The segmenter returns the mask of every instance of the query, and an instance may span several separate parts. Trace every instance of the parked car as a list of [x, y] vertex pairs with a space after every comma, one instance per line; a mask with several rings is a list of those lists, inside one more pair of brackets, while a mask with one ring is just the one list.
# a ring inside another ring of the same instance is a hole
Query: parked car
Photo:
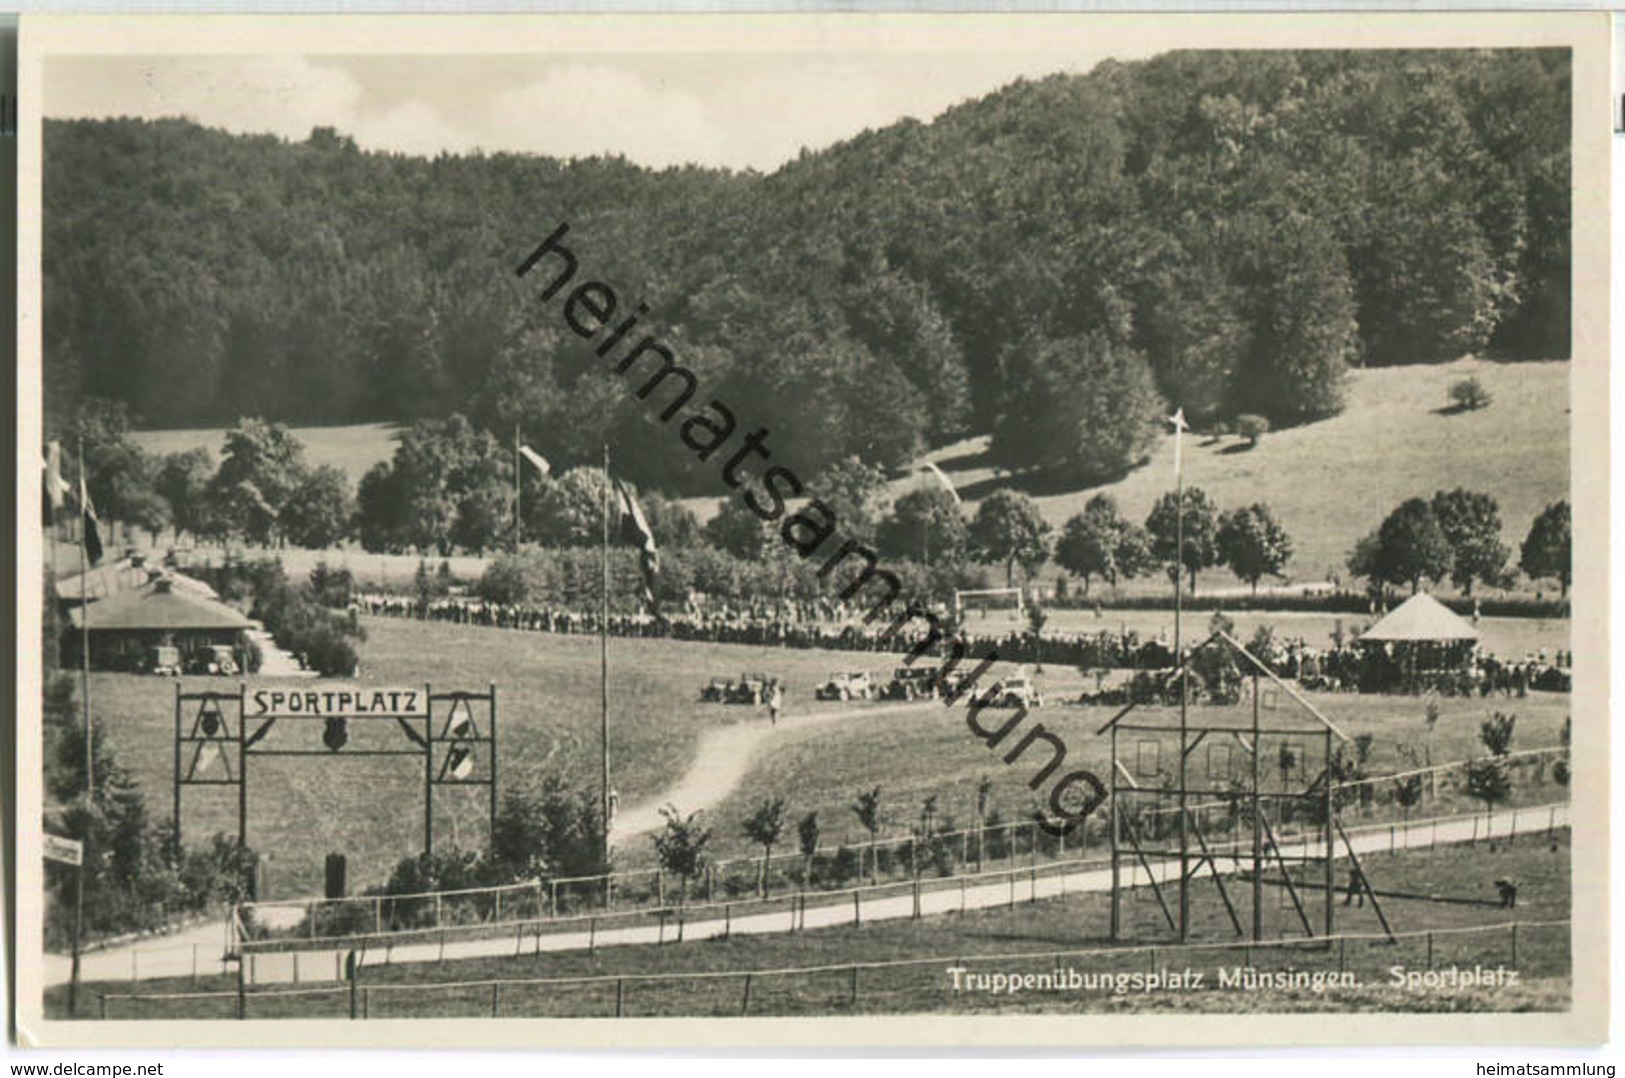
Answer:
[[225, 676], [233, 676], [241, 672], [233, 648], [227, 645], [209, 645], [200, 652], [193, 662], [194, 673]]
[[1016, 674], [995, 684], [988, 695], [990, 706], [1015, 708], [1024, 707], [1041, 707], [1043, 702], [1042, 696], [1030, 678], [1022, 674]]
[[897, 667], [892, 678], [880, 693], [881, 699], [896, 700], [912, 700], [935, 698], [938, 694], [938, 668], [933, 666], [923, 667], [905, 667]]
[[173, 646], [155, 646], [150, 651], [148, 658], [148, 673], [159, 676], [179, 676], [182, 672], [182, 664], [179, 649]]
[[727, 702], [754, 706], [759, 705], [764, 701], [768, 687], [772, 680], [762, 673], [744, 673], [739, 680], [731, 685]]
[[855, 698], [869, 699], [874, 693], [868, 672], [837, 672], [831, 674], [829, 678], [815, 689], [815, 698], [822, 700], [847, 700]]

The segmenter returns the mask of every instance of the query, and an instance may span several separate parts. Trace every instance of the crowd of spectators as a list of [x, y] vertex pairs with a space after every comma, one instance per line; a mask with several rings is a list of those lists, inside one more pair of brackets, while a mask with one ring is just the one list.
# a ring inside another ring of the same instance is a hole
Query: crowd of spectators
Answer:
[[[893, 634], [889, 620], [866, 621], [837, 600], [746, 605], [708, 604], [698, 600], [662, 616], [610, 612], [607, 631], [614, 636], [902, 655], [914, 649], [929, 629], [917, 618]], [[1523, 696], [1531, 689], [1567, 690], [1569, 655], [1560, 651], [1550, 662], [1545, 652], [1513, 660], [1479, 654], [1464, 668], [1411, 679], [1374, 649], [1362, 649], [1352, 640], [1333, 647], [1315, 647], [1300, 637], [1251, 641], [1250, 647], [1275, 675], [1318, 691], [1437, 691], [1452, 695]], [[943, 651], [958, 641], [967, 656], [997, 655], [1006, 662], [1099, 671], [1167, 671], [1174, 666], [1173, 647], [1165, 635], [1148, 636], [1129, 629], [1036, 633], [1013, 626], [1001, 632], [976, 631], [972, 623], [958, 623], [943, 607], [934, 612], [943, 628]], [[546, 605], [495, 603], [472, 596], [452, 595], [429, 600], [389, 593], [356, 593], [351, 606], [357, 614], [431, 620], [564, 635], [597, 635], [601, 614]]]

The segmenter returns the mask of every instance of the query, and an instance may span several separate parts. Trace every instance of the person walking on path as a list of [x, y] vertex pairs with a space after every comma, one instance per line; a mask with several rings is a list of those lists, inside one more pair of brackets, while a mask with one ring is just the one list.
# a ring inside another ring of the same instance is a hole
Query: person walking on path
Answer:
[[771, 724], [775, 726], [782, 707], [782, 689], [776, 678], [769, 687], [767, 698]]

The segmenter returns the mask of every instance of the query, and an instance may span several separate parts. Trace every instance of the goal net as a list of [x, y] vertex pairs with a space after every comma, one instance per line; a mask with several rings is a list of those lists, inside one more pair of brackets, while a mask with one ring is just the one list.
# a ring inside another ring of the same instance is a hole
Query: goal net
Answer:
[[1001, 613], [1012, 620], [1018, 620], [1025, 615], [1024, 591], [1020, 588], [992, 588], [984, 589], [956, 590], [954, 594], [956, 614], [961, 621], [971, 617], [989, 617]]

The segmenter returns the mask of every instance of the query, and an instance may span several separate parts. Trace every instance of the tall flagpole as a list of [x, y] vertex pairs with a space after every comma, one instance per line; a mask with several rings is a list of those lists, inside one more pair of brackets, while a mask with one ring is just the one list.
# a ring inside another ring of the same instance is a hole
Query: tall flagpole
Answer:
[[1175, 460], [1176, 470], [1176, 517], [1175, 628], [1174, 635], [1176, 668], [1179, 672], [1180, 690], [1180, 752], [1178, 776], [1180, 878], [1179, 895], [1179, 938], [1183, 943], [1189, 936], [1189, 905], [1188, 884], [1190, 872], [1189, 861], [1187, 775], [1188, 735], [1187, 720], [1188, 698], [1188, 671], [1184, 669], [1181, 632], [1182, 620], [1182, 580], [1185, 569], [1183, 564], [1184, 510], [1182, 472], [1182, 433], [1185, 425], [1182, 408], [1173, 416], [1176, 444]]
[[601, 688], [601, 804], [603, 835], [603, 862], [607, 871], [610, 852], [610, 804], [607, 659], [609, 603], [610, 485], [610, 467], [609, 448], [606, 441], [603, 450], [602, 526], [602, 559], [600, 633]]

